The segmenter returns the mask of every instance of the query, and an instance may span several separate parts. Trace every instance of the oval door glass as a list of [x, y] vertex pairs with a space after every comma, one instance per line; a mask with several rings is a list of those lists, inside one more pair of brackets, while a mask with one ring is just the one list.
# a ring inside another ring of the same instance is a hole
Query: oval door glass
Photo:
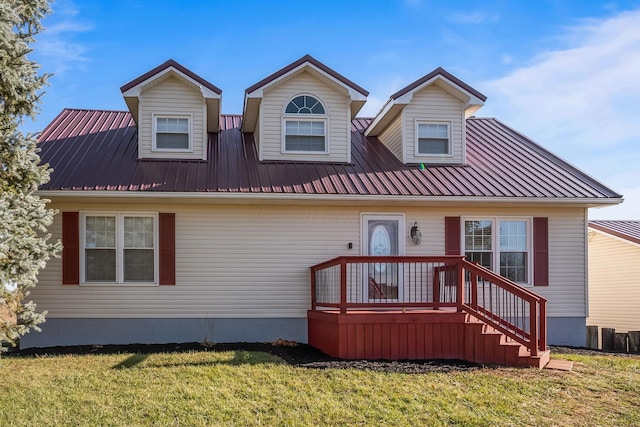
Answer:
[[[375, 256], [389, 256], [391, 253], [391, 242], [389, 234], [385, 227], [382, 225], [377, 225], [374, 229], [371, 234], [370, 247], [370, 255]], [[378, 272], [386, 270], [386, 263], [376, 263], [375, 267]]]

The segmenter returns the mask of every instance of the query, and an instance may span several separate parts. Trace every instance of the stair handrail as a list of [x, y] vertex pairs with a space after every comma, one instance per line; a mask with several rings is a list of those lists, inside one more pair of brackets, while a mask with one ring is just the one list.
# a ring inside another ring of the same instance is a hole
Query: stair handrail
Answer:
[[[492, 283], [528, 302], [530, 310], [529, 317], [529, 340], [514, 333], [500, 324], [494, 321], [491, 317], [485, 316], [479, 311], [471, 305], [465, 303], [462, 296], [459, 296], [459, 303], [462, 299], [461, 307], [464, 311], [488, 324], [492, 327], [525, 346], [529, 349], [532, 356], [537, 356], [540, 351], [546, 351], [546, 306], [547, 300], [543, 297], [526, 289], [512, 281], [476, 263], [473, 263], [466, 260], [461, 260], [462, 268], [472, 274], [488, 280]], [[477, 295], [470, 295], [472, 301], [477, 302]], [[487, 311], [486, 307], [482, 307], [483, 311]], [[501, 320], [507, 322], [507, 319], [500, 318]]]

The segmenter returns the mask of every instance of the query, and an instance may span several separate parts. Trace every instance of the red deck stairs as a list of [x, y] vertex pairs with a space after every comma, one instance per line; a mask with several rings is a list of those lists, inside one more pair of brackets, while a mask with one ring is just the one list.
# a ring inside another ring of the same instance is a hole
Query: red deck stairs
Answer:
[[537, 356], [531, 356], [530, 351], [524, 346], [514, 341], [509, 339], [502, 333], [494, 329], [469, 315], [466, 315], [465, 322], [465, 332], [469, 337], [469, 344], [465, 343], [465, 355], [464, 360], [477, 363], [503, 365], [508, 366], [544, 368], [548, 363], [550, 359], [550, 351], [539, 352]]

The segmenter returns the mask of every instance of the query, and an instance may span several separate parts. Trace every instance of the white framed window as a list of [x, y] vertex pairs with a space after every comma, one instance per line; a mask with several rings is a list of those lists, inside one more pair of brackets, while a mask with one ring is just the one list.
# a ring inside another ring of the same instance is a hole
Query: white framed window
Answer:
[[416, 121], [416, 133], [415, 156], [449, 156], [452, 154], [451, 149], [450, 122], [436, 122]]
[[309, 95], [298, 95], [287, 103], [283, 115], [283, 130], [282, 153], [328, 153], [327, 132], [327, 122], [326, 111], [323, 105], [316, 97]]
[[81, 270], [82, 284], [102, 284], [122, 285], [141, 284], [154, 285], [158, 284], [158, 225], [157, 213], [92, 213], [88, 212], [81, 215]]
[[153, 114], [153, 151], [189, 152], [192, 151], [192, 146], [191, 115], [186, 115]]
[[474, 219], [466, 218], [463, 222], [463, 244], [465, 257], [468, 261], [477, 262], [483, 266], [496, 272], [508, 279], [518, 283], [527, 284], [531, 283], [532, 259], [532, 223], [531, 218], [480, 218]]

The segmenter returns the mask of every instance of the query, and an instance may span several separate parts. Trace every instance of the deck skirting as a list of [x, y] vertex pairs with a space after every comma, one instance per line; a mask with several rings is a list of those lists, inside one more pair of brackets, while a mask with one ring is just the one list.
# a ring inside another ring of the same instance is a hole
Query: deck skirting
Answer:
[[320, 311], [309, 310], [308, 315], [308, 332], [309, 344], [330, 356], [343, 359], [398, 360], [454, 359], [480, 363], [514, 366], [529, 366], [542, 367], [549, 361], [549, 352], [543, 352], [539, 357], [531, 357], [526, 349], [519, 344], [507, 340], [504, 335], [475, 320], [465, 313], [461, 313], [451, 310], [357, 311], [342, 313], [336, 310]]

